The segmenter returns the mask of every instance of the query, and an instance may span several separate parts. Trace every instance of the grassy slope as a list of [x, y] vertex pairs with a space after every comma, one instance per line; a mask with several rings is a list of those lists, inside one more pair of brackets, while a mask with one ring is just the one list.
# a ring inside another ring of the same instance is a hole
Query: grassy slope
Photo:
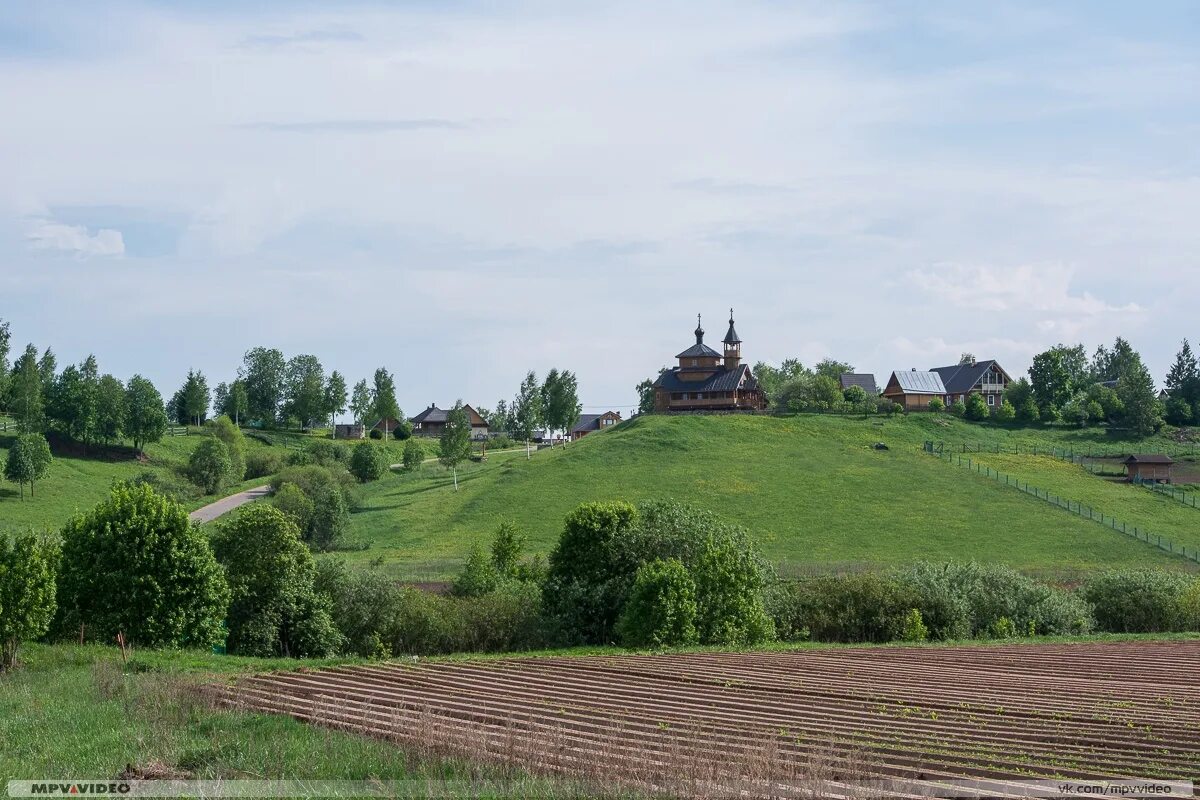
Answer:
[[[0, 529], [32, 527], [58, 529], [72, 514], [91, 508], [107, 494], [114, 481], [133, 478], [144, 472], [153, 472], [174, 483], [187, 485], [176, 473], [176, 468], [185, 464], [191, 452], [203, 438], [197, 435], [163, 438], [161, 442], [149, 445], [145, 448], [146, 462], [133, 459], [113, 460], [56, 455], [46, 478], [35, 485], [36, 496], [30, 499], [27, 486], [25, 502], [21, 502], [19, 489], [15, 484], [0, 482]], [[225, 488], [220, 494], [212, 496], [198, 496], [185, 503], [189, 509], [197, 508], [222, 496], [265, 481], [260, 479]], [[0, 436], [0, 465], [5, 460], [12, 436]], [[268, 448], [260, 442], [248, 438], [247, 453]], [[271, 447], [282, 454], [287, 452], [283, 447]]]
[[[516, 519], [530, 537], [531, 549], [546, 553], [553, 545], [566, 512], [586, 500], [673, 498], [698, 504], [744, 525], [757, 536], [767, 556], [792, 568], [824, 569], [861, 564], [891, 564], [918, 559], [976, 559], [1004, 562], [1025, 570], [1061, 574], [1119, 564], [1189, 567], [1186, 563], [919, 452], [924, 439], [995, 441], [1026, 440], [1068, 445], [1096, 433], [1064, 430], [1013, 432], [920, 415], [890, 420], [835, 417], [644, 417], [562, 449], [538, 452], [530, 462], [521, 454], [506, 454], [460, 471], [461, 491], [454, 493], [447, 473], [429, 465], [416, 475], [390, 476], [365, 488], [362, 506], [354, 515], [354, 537], [372, 542], [371, 550], [348, 556], [360, 560], [382, 559], [394, 573], [429, 579], [452, 571], [473, 543], [486, 543], [500, 518]], [[875, 452], [871, 443], [884, 440], [892, 449]]]
[[1039, 488], [1094, 508], [1127, 524], [1173, 540], [1176, 544], [1200, 548], [1200, 511], [1147, 488], [1131, 485], [1122, 480], [1092, 475], [1081, 466], [1052, 457], [986, 453], [972, 453], [969, 458]]

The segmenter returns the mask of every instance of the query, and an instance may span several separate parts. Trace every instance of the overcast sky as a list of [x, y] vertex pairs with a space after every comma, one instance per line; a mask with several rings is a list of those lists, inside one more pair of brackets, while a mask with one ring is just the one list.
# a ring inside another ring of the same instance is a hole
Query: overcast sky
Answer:
[[52, 344], [62, 364], [96, 353], [103, 371], [146, 374], [169, 396], [192, 366], [216, 381], [231, 379], [244, 351], [255, 344], [315, 354], [355, 382], [381, 364], [395, 372], [403, 409], [511, 397], [525, 369], [572, 368], [587, 411], [635, 404], [634, 385], [691, 343], [697, 311], [715, 342], [733, 306], [748, 361], [835, 356], [883, 378], [893, 369], [953, 363], [965, 349], [1023, 374], [1032, 354], [1060, 340], [1094, 345], [1125, 334], [1161, 379], [1182, 337], [1200, 338], [1195, 302], [1200, 288], [1200, 5], [1193, 2], [645, 3], [56, 2], [4, 2], [0, 17], [0, 317], [12, 322], [14, 346]]

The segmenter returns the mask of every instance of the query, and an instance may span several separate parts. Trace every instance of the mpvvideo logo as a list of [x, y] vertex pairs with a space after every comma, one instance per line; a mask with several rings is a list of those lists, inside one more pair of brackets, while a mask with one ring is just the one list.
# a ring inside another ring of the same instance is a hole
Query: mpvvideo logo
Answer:
[[132, 786], [127, 782], [96, 782], [70, 783], [50, 782], [30, 782], [28, 786], [29, 796], [67, 796], [76, 797], [99, 796], [116, 796], [129, 795]]

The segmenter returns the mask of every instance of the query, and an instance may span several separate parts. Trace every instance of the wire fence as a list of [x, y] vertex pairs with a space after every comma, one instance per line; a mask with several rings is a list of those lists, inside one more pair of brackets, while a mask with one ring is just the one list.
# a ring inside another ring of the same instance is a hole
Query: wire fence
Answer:
[[1114, 531], [1146, 543], [1194, 562], [1200, 563], [1200, 548], [1190, 548], [1184, 545], [1177, 545], [1171, 540], [1136, 526], [1132, 526], [1090, 506], [1044, 490], [958, 453], [937, 448], [940, 443], [926, 441], [923, 449], [927, 452], [982, 476], [987, 477], [1054, 505], [1077, 516], [1096, 522]]
[[[1019, 444], [986, 444], [978, 442], [963, 442], [957, 445], [946, 445], [940, 441], [933, 444], [964, 454], [975, 453], [984, 453], [1051, 456], [1067, 460], [1107, 458], [1117, 458], [1132, 455], [1135, 451], [1125, 448], [1094, 447], [1090, 445], [1086, 448], [1068, 448], [1039, 446], [1035, 444], [1023, 446]], [[1167, 455], [1173, 458], [1193, 458], [1199, 456], [1200, 452], [1195, 444], [1182, 444], [1175, 448], [1137, 449], [1136, 454], [1156, 454]]]
[[1135, 477], [1132, 482], [1175, 500], [1193, 508], [1200, 508], [1200, 502], [1196, 493], [1177, 488], [1173, 486], [1161, 484], [1155, 481], [1146, 480]]

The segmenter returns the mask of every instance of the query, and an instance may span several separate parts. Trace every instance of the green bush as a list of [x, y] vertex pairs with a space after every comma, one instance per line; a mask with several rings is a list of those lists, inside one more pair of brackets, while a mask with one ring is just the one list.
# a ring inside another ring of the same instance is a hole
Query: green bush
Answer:
[[316, 439], [307, 443], [305, 451], [313, 463], [328, 467], [347, 466], [350, 461], [351, 452], [349, 448], [340, 442], [332, 441], [325, 439]]
[[500, 523], [491, 545], [491, 564], [497, 574], [503, 578], [517, 578], [521, 563], [521, 555], [527, 539], [519, 530], [515, 522], [505, 520]]
[[207, 494], [215, 494], [231, 477], [232, 463], [226, 445], [217, 438], [206, 438], [194, 449], [189, 458], [187, 472], [189, 479]]
[[963, 417], [966, 415], [967, 407], [965, 403], [960, 399], [950, 405], [949, 410], [954, 416]]
[[389, 460], [384, 448], [372, 442], [364, 442], [354, 447], [349, 466], [349, 472], [362, 483], [378, 480], [387, 472], [389, 465]]
[[1016, 416], [1019, 422], [1030, 423], [1037, 422], [1041, 416], [1037, 405], [1034, 399], [1031, 397], [1023, 400], [1016, 408]]
[[623, 645], [634, 647], [661, 647], [694, 644], [699, 637], [696, 627], [697, 614], [696, 585], [686, 567], [677, 559], [658, 560], [643, 564], [636, 572], [630, 594], [617, 625], [617, 632]]
[[230, 466], [227, 474], [229, 482], [238, 483], [245, 479], [246, 469], [246, 449], [245, 438], [239, 428], [225, 415], [205, 423], [205, 429], [224, 444], [230, 461]]
[[75, 637], [82, 623], [91, 639], [110, 643], [122, 631], [129, 641], [148, 647], [171, 647], [206, 648], [223, 640], [222, 624], [229, 602], [229, 589], [222, 570], [213, 555], [207, 535], [191, 523], [183, 506], [154, 492], [150, 487], [118, 484], [109, 497], [91, 511], [71, 519], [63, 530], [62, 561], [57, 588], [59, 608], [56, 627], [64, 635]]
[[923, 642], [928, 640], [929, 636], [929, 631], [923, 620], [922, 616], [919, 610], [914, 608], [910, 610], [904, 619], [904, 623], [901, 635], [901, 639], [906, 642]]
[[315, 509], [313, 502], [297, 484], [286, 483], [273, 495], [271, 501], [274, 506], [285, 515], [296, 525], [302, 536], [306, 534], [310, 528]]
[[546, 642], [543, 631], [540, 591], [536, 585], [511, 581], [484, 595], [464, 598], [441, 596], [413, 588], [402, 587], [378, 574], [348, 569], [339, 562], [326, 561], [319, 566], [317, 589], [331, 598], [334, 622], [345, 638], [347, 651], [366, 657], [387, 657], [405, 655], [430, 655], [459, 652], [501, 652], [542, 647]]
[[60, 554], [57, 539], [26, 534], [11, 538], [0, 532], [0, 672], [11, 669], [15, 666], [18, 649], [22, 641], [39, 638], [48, 631], [56, 610], [56, 579]]
[[928, 402], [928, 407], [931, 412], [941, 412], [945, 410], [945, 403], [941, 397], [934, 397]]
[[179, 476], [150, 470], [144, 470], [131, 479], [129, 483], [134, 486], [146, 485], [162, 496], [178, 501], [192, 498], [198, 495], [198, 490], [192, 483]]
[[640, 560], [634, 549], [634, 527], [639, 514], [631, 504], [618, 501], [606, 503], [598, 502], [582, 504], [567, 515], [559, 540], [549, 557], [547, 580], [544, 590], [547, 611], [556, 618], [565, 642], [606, 643], [612, 641], [614, 627]]
[[475, 545], [470, 550], [461, 571], [453, 583], [451, 591], [455, 596], [464, 597], [474, 597], [483, 595], [495, 590], [500, 582], [500, 577], [489, 558], [481, 547]]
[[370, 430], [368, 435], [370, 439], [375, 440], [381, 440], [385, 437], [382, 431], [377, 429]]
[[1100, 630], [1117, 633], [1154, 633], [1187, 630], [1190, 622], [1186, 609], [1187, 599], [1195, 589], [1196, 579], [1190, 576], [1158, 570], [1138, 570], [1128, 569], [1110, 571], [1090, 577], [1081, 588], [1082, 595], [1092, 607]]
[[341, 640], [330, 615], [328, 598], [316, 592], [314, 585], [316, 569], [312, 554], [300, 539], [300, 531], [288, 516], [270, 505], [253, 505], [242, 510], [230, 520], [219, 525], [212, 542], [216, 557], [224, 566], [232, 597], [226, 620], [228, 631], [227, 647], [230, 653], [264, 657], [277, 656], [322, 657], [336, 652]]
[[701, 642], [734, 644], [761, 641], [771, 633], [771, 623], [764, 610], [762, 593], [770, 573], [769, 565], [761, 558], [744, 530], [720, 521], [714, 514], [677, 503], [661, 501], [643, 503], [636, 509], [624, 502], [583, 504], [568, 516], [557, 546], [550, 556], [545, 587], [546, 608], [566, 642], [608, 643], [615, 640], [615, 627], [640, 566], [656, 560], [677, 559], [696, 575], [699, 615], [696, 623]]
[[409, 472], [414, 471], [420, 467], [425, 458], [425, 452], [419, 441], [415, 438], [410, 438], [406, 443], [403, 450], [402, 462], [404, 471]]
[[[343, 479], [349, 480], [348, 474], [340, 471], [336, 473], [328, 468], [315, 465], [288, 467], [274, 477], [271, 483], [272, 492], [277, 498], [286, 486], [292, 485], [299, 489], [312, 503], [312, 512], [307, 516], [308, 525], [301, 528], [302, 539], [316, 550], [332, 550], [343, 546], [344, 537], [349, 527], [349, 494]], [[299, 501], [293, 493], [288, 492], [286, 511], [299, 523], [305, 515], [307, 505]]]
[[964, 406], [964, 415], [966, 419], [974, 421], [982, 421], [988, 418], [989, 414], [989, 408], [985, 399], [980, 393], [971, 393], [968, 396]]
[[903, 639], [908, 628], [910, 610], [919, 607], [920, 598], [916, 591], [895, 579], [872, 573], [834, 576], [823, 576], [796, 582], [789, 587], [790, 599], [780, 607], [784, 615], [777, 623], [778, 628], [791, 637], [830, 642], [885, 642]]
[[284, 465], [283, 457], [278, 453], [268, 450], [257, 450], [250, 453], [246, 458], [246, 468], [245, 475], [246, 479], [253, 479], [271, 476], [280, 471]]
[[1009, 423], [1015, 420], [1016, 416], [1016, 410], [1012, 404], [1006, 400], [1003, 400], [1000, 405], [996, 407], [993, 416], [996, 421], [1003, 424]]
[[921, 562], [892, 574], [894, 578], [917, 593], [920, 600], [912, 607], [919, 608], [933, 639], [955, 639], [990, 636], [1000, 618], [1007, 618], [1023, 635], [1076, 635], [1089, 633], [1095, 625], [1088, 606], [1075, 594], [1040, 583], [1008, 567], [1001, 565], [984, 565], [973, 562], [937, 564]]

